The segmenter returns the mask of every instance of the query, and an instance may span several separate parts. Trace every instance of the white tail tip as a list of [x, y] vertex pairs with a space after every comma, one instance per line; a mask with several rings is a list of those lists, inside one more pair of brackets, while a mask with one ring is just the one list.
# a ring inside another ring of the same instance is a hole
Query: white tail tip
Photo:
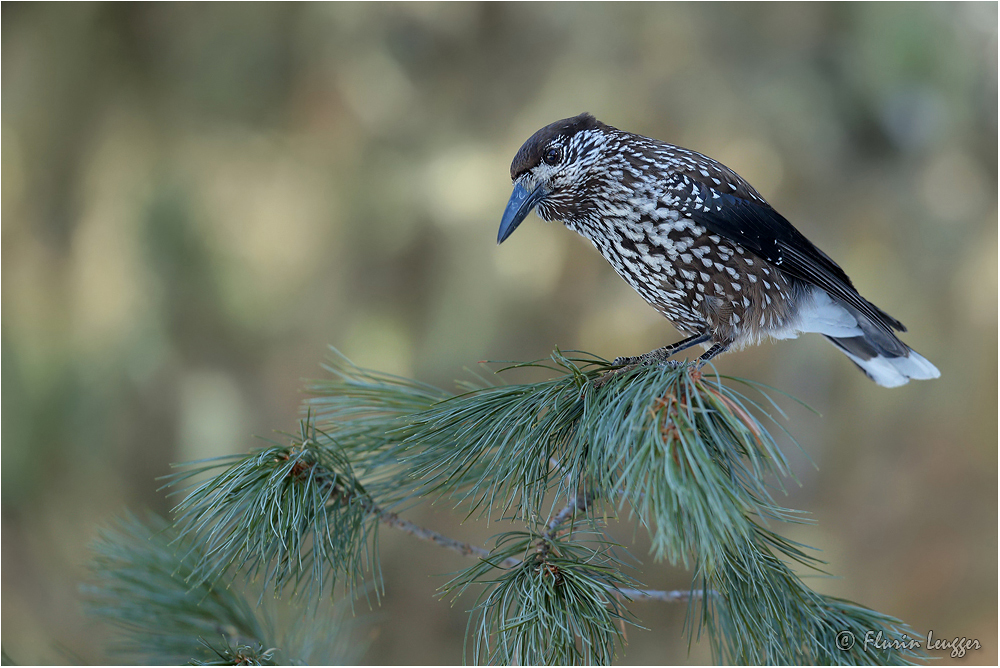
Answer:
[[890, 357], [879, 355], [866, 360], [859, 357], [841, 348], [843, 352], [877, 384], [884, 387], [897, 387], [905, 384], [912, 379], [922, 380], [938, 378], [940, 374], [939, 370], [925, 358], [911, 349], [907, 357]]

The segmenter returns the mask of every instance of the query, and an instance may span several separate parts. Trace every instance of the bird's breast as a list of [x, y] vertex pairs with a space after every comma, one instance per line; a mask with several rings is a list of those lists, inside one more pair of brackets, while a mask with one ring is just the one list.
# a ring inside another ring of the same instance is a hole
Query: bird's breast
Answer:
[[609, 215], [577, 225], [575, 229], [589, 239], [622, 278], [650, 304], [682, 331], [693, 332], [708, 330], [714, 333], [713, 339], [737, 345], [758, 341], [770, 332], [782, 329], [795, 314], [795, 290], [790, 280], [777, 268], [728, 239], [711, 233], [688, 218], [626, 214], [616, 216]]

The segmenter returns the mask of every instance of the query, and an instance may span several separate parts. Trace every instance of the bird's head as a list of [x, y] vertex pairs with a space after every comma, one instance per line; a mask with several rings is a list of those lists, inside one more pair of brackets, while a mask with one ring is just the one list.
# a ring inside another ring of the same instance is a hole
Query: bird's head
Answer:
[[535, 207], [544, 220], [567, 220], [569, 212], [581, 209], [585, 204], [587, 176], [597, 161], [608, 136], [614, 129], [598, 121], [589, 114], [585, 113], [578, 116], [557, 121], [539, 130], [522, 145], [511, 164], [511, 178], [515, 186], [504, 213], [498, 235], [498, 243], [502, 243]]

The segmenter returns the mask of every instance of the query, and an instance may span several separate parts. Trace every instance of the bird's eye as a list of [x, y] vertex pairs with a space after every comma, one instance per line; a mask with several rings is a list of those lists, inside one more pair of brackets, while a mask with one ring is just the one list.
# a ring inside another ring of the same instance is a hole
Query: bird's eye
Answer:
[[551, 166], [559, 163], [562, 158], [562, 149], [558, 147], [550, 147], [545, 152], [542, 158], [545, 163]]

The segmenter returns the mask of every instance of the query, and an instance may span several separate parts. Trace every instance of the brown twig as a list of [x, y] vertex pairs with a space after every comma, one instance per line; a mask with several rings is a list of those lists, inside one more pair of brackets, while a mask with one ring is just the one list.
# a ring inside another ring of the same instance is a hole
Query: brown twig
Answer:
[[[483, 548], [459, 541], [401, 518], [395, 513], [383, 510], [369, 501], [366, 505], [369, 512], [387, 525], [420, 539], [459, 553], [465, 556], [472, 556], [488, 561], [491, 553]], [[608, 591], [612, 593], [618, 592], [627, 597], [636, 600], [654, 600], [668, 602], [678, 602], [700, 597], [702, 592], [698, 590], [693, 592], [685, 590], [667, 591], [626, 588], [620, 589], [608, 586]], [[593, 496], [589, 494], [581, 494], [577, 499], [554, 516], [548, 525], [548, 536], [578, 510], [585, 510], [593, 500]], [[494, 566], [501, 568], [517, 568], [523, 561], [510, 556]]]
[[548, 541], [553, 539], [555, 533], [560, 525], [578, 512], [585, 512], [595, 498], [595, 494], [591, 493], [581, 493], [570, 503], [550, 519], [546, 527], [546, 531], [542, 538]]
[[[459, 541], [401, 518], [397, 514], [382, 510], [373, 505], [369, 510], [374, 514], [384, 523], [420, 539], [460, 553], [465, 556], [473, 556], [489, 561], [490, 552], [483, 548]], [[513, 568], [521, 564], [521, 560], [511, 557], [495, 565], [504, 568]]]
[[[703, 597], [704, 590], [699, 589], [695, 590], [677, 590], [669, 591], [626, 588], [620, 588], [615, 591], [633, 600], [653, 600], [667, 602], [682, 602]], [[714, 595], [716, 592], [709, 590], [709, 595]]]

